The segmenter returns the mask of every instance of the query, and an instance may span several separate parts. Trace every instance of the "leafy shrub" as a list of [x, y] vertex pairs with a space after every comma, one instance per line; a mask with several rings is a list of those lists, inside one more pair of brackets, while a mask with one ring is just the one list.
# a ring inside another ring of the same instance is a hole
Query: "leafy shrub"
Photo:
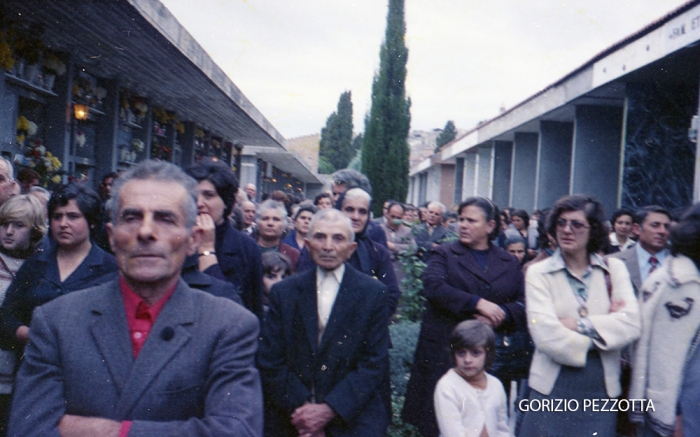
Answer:
[[390, 326], [390, 333], [393, 347], [389, 350], [391, 370], [392, 404], [392, 422], [387, 433], [389, 437], [419, 437], [421, 436], [412, 425], [404, 423], [401, 419], [401, 412], [404, 402], [406, 389], [410, 375], [410, 371], [417, 342], [420, 329], [420, 323], [411, 321], [403, 321]]

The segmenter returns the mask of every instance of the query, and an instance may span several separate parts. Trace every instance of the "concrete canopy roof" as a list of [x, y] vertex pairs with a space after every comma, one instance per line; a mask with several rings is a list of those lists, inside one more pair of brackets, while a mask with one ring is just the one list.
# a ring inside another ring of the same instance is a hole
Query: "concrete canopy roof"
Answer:
[[205, 129], [225, 138], [248, 145], [286, 149], [286, 140], [253, 105], [159, 0], [119, 0], [99, 1], [77, 0], [66, 1], [46, 0], [3, 0], [5, 15], [18, 21], [31, 23], [38, 31], [44, 45], [52, 50], [71, 53], [77, 65], [96, 76], [119, 80], [120, 86], [146, 97], [151, 104], [175, 111], [181, 121], [197, 121]]
[[[475, 152], [477, 146], [494, 140], [513, 141], [515, 132], [539, 132], [539, 122], [544, 120], [573, 122], [577, 105], [624, 106], [627, 83], [669, 84], [695, 84], [700, 73], [700, 64], [696, 61], [700, 55], [700, 27], [693, 24], [693, 19], [700, 14], [700, 0], [692, 0], [651, 24], [600, 53], [583, 65], [558, 81], [501, 114], [483, 123], [447, 144], [438, 152], [443, 160], [456, 157], [466, 152]], [[410, 169], [411, 176], [431, 168], [432, 163], [427, 160]]]
[[284, 172], [293, 174], [294, 177], [305, 183], [314, 184], [323, 184], [323, 182], [306, 161], [301, 156], [297, 151], [285, 151], [268, 148], [246, 146], [243, 151], [243, 155], [253, 155], [264, 160], [280, 170]]

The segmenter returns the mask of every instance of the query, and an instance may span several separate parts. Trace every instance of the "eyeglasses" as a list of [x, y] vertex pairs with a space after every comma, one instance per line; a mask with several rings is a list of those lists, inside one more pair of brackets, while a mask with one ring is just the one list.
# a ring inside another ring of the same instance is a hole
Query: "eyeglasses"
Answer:
[[580, 221], [574, 220], [558, 219], [556, 223], [557, 229], [561, 230], [565, 230], [567, 226], [570, 226], [571, 230], [575, 232], [580, 232], [591, 227]]

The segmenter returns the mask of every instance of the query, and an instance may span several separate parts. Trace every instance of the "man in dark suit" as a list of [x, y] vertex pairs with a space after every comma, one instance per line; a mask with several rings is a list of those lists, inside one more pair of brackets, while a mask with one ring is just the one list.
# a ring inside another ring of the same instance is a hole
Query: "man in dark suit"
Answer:
[[442, 226], [443, 218], [446, 208], [441, 202], [430, 202], [428, 205], [428, 214], [427, 221], [423, 224], [417, 227], [414, 232], [416, 245], [418, 246], [419, 254], [427, 264], [429, 260], [432, 250], [440, 246], [448, 238], [453, 235], [448, 229]]
[[265, 436], [324, 436], [329, 437], [352, 436], [385, 436], [391, 413], [381, 392], [387, 383], [390, 309], [386, 303], [386, 287], [381, 283], [357, 271], [346, 262], [356, 247], [350, 220], [338, 210], [327, 209], [319, 212], [313, 218], [307, 238], [307, 245], [317, 267], [291, 277], [273, 286], [270, 298], [270, 308], [264, 326], [258, 359], [265, 397]]
[[109, 206], [112, 221], [106, 228], [119, 265], [120, 277], [103, 285], [65, 295], [35, 310], [23, 362], [19, 370], [9, 427], [9, 436], [102, 436], [260, 436], [262, 431], [262, 402], [259, 376], [254, 366], [258, 323], [255, 316], [236, 303], [188, 287], [180, 278], [180, 271], [186, 256], [195, 252], [202, 231], [196, 226], [196, 182], [174, 165], [162, 162], [148, 161], [117, 179]]

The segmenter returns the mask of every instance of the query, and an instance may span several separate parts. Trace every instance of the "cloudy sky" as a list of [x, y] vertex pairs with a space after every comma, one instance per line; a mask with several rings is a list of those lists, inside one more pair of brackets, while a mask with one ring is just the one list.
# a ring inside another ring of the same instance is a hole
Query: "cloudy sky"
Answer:
[[[413, 102], [411, 129], [416, 130], [442, 128], [447, 120], [453, 120], [459, 129], [470, 129], [480, 121], [497, 116], [500, 107], [511, 107], [559, 79], [610, 46], [684, 4], [686, 0], [406, 0], [407, 43], [409, 50], [407, 91]], [[355, 132], [363, 131], [365, 113], [369, 111], [372, 79], [379, 65], [379, 50], [384, 34], [387, 4], [384, 0], [167, 0], [161, 0], [268, 120], [287, 138], [318, 133], [336, 107], [339, 96], [345, 89], [352, 92]]]

